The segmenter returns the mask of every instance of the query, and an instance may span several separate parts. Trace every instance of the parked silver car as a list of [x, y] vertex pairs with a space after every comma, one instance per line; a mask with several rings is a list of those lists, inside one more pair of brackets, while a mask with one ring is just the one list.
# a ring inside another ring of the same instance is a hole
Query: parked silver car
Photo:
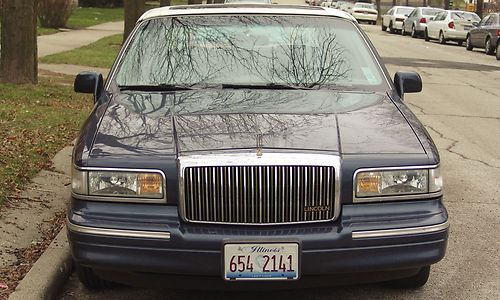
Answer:
[[480, 17], [476, 13], [455, 10], [449, 10], [438, 13], [434, 19], [428, 23], [424, 34], [426, 41], [433, 39], [437, 39], [441, 44], [445, 44], [448, 41], [455, 41], [461, 46], [466, 39], [468, 32], [474, 27], [473, 23], [480, 21]]
[[500, 13], [493, 13], [483, 18], [481, 22], [477, 26], [471, 30], [467, 36], [466, 45], [466, 49], [470, 51], [475, 47], [484, 48], [486, 54], [491, 55], [495, 54], [495, 50], [497, 53], [497, 59], [500, 59]]
[[425, 7], [417, 7], [412, 11], [404, 22], [403, 25], [402, 35], [407, 35], [405, 34], [410, 33], [412, 37], [416, 38], [416, 37], [424, 35], [425, 29], [427, 26], [427, 22], [433, 18], [439, 13], [445, 11], [439, 8]]
[[396, 33], [402, 29], [402, 25], [406, 18], [410, 15], [414, 8], [406, 6], [394, 6], [382, 16], [382, 31], [386, 31], [388, 27], [391, 33]]

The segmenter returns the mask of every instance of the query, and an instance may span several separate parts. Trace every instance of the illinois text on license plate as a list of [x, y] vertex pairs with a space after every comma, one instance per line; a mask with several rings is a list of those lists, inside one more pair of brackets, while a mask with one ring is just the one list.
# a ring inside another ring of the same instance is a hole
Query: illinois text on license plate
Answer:
[[227, 280], [291, 280], [298, 279], [299, 275], [298, 265], [299, 252], [297, 243], [252, 243], [246, 244], [230, 243], [224, 245], [224, 278]]

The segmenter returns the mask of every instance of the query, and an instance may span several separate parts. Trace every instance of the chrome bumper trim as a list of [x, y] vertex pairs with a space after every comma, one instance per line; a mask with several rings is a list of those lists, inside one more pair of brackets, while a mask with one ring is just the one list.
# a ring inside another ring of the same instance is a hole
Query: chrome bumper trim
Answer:
[[404, 228], [392, 229], [379, 230], [361, 231], [352, 231], [352, 238], [355, 239], [373, 238], [386, 237], [409, 235], [421, 234], [432, 233], [445, 230], [445, 229], [449, 228], [449, 222], [447, 221], [440, 224], [427, 226], [417, 227]]
[[170, 232], [141, 231], [128, 230], [114, 229], [102, 228], [92, 227], [77, 225], [72, 223], [68, 220], [66, 220], [66, 225], [68, 230], [72, 232], [87, 234], [108, 236], [119, 237], [142, 238], [156, 239], [160, 239], [170, 241]]

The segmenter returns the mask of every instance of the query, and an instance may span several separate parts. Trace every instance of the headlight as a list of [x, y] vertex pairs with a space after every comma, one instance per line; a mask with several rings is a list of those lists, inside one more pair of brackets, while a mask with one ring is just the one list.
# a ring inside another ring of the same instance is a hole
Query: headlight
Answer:
[[123, 171], [87, 171], [73, 170], [72, 182], [73, 192], [79, 194], [97, 196], [106, 196], [126, 198], [154, 198], [158, 199], [164, 197], [164, 180], [162, 174], [157, 172], [134, 172], [125, 170]]
[[394, 196], [411, 195], [431, 193], [440, 191], [442, 187], [442, 179], [440, 173], [439, 168], [421, 169], [381, 170], [373, 170], [361, 171], [356, 174], [355, 181], [355, 193], [357, 198], [388, 196]]

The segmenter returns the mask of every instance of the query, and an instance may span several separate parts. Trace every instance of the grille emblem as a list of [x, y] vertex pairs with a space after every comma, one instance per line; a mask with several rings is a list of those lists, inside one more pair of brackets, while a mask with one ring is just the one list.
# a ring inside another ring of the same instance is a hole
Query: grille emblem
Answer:
[[263, 153], [263, 138], [262, 134], [257, 134], [256, 137], [256, 154], [258, 158], [262, 157]]

